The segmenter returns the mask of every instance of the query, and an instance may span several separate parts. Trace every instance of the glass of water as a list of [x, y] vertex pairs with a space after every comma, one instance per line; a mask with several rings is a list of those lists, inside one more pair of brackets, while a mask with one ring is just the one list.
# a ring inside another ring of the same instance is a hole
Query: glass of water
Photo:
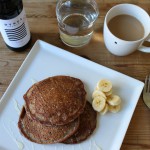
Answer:
[[61, 40], [67, 45], [73, 47], [80, 47], [87, 44], [90, 40], [92, 36], [93, 32], [93, 25], [97, 18], [98, 18], [99, 12], [98, 7], [95, 0], [58, 0], [56, 8], [56, 13], [59, 27], [60, 35]]

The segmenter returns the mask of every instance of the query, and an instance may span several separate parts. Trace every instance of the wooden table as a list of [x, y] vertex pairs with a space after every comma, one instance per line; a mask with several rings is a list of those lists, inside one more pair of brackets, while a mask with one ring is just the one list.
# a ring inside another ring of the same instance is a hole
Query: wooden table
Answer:
[[[100, 10], [100, 15], [95, 25], [95, 32], [91, 41], [88, 45], [81, 48], [71, 48], [67, 46], [62, 43], [59, 37], [57, 22], [55, 12], [56, 0], [25, 0], [24, 4], [27, 15], [28, 20], [32, 35], [32, 46], [38, 38], [40, 39], [57, 46], [67, 50], [78, 55], [83, 55], [89, 57], [93, 61], [100, 64], [135, 78], [144, 82], [145, 77], [150, 71], [150, 54], [143, 53], [138, 51], [128, 56], [124, 57], [118, 57], [111, 54], [107, 51], [104, 45], [103, 39], [102, 32], [104, 17], [109, 9], [113, 6], [117, 4], [126, 2], [131, 3], [131, 2], [140, 6], [146, 10], [150, 14], [150, 0], [97, 0]], [[122, 145], [121, 150], [150, 150], [150, 111], [144, 104], [141, 96], [135, 111], [133, 117]], [[14, 52], [9, 50], [5, 45], [3, 41], [2, 37], [0, 37], [0, 97], [2, 96], [17, 71], [30, 50], [31, 47], [27, 50], [23, 52], [19, 53]], [[150, 44], [147, 45], [150, 46]]]

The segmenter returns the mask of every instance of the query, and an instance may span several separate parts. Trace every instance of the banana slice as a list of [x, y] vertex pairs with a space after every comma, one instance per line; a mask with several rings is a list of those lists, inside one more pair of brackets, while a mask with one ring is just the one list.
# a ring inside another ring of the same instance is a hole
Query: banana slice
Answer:
[[110, 112], [115, 113], [119, 112], [121, 108], [121, 105], [114, 106], [108, 105], [108, 108]]
[[93, 109], [99, 112], [103, 110], [105, 106], [106, 102], [106, 99], [101, 96], [97, 96], [99, 97], [95, 97], [92, 103]]
[[100, 80], [97, 84], [97, 87], [100, 91], [105, 92], [109, 92], [112, 88], [112, 83], [108, 80], [102, 79], [104, 80]]
[[115, 106], [120, 104], [121, 102], [121, 98], [117, 95], [113, 95], [107, 98], [107, 103], [110, 105]]
[[105, 92], [105, 94], [107, 97], [112, 95], [113, 91], [112, 93], [112, 88], [109, 92]]
[[107, 103], [106, 102], [104, 109], [100, 112], [102, 116], [103, 115], [107, 113], [109, 108], [107, 107], [109, 107]]
[[106, 98], [105, 94], [101, 91], [97, 90], [95, 90], [92, 95], [93, 100], [95, 97], [101, 96], [106, 99]]

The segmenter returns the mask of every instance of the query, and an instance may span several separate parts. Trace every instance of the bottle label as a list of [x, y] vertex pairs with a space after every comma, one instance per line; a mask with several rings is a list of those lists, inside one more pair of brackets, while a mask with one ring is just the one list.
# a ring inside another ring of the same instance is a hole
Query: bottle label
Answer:
[[27, 22], [26, 15], [24, 9], [23, 9], [21, 13], [16, 17], [12, 19], [6, 20], [4, 20], [0, 19], [0, 30], [3, 38], [6, 44], [11, 47], [16, 48], [22, 47], [28, 43], [30, 39], [30, 34], [29, 27]]

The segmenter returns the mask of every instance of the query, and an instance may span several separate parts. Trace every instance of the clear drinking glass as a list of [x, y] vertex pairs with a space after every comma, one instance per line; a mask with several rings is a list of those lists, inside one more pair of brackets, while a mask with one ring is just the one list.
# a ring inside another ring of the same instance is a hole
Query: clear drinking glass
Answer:
[[58, 0], [56, 8], [56, 13], [59, 27], [60, 35], [61, 40], [67, 45], [73, 47], [79, 47], [84, 45], [88, 43], [90, 40], [92, 36], [93, 32], [93, 25], [97, 18], [98, 18], [99, 12], [97, 4], [95, 1], [96, 0]]

